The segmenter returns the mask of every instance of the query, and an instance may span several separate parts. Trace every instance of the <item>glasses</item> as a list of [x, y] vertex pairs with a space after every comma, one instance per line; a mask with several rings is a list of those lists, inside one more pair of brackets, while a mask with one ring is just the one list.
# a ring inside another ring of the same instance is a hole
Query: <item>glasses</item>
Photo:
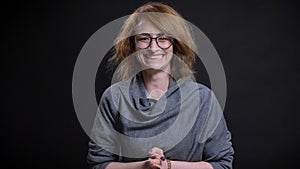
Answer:
[[136, 47], [142, 49], [146, 49], [150, 46], [153, 39], [154, 39], [158, 47], [160, 47], [162, 49], [168, 49], [173, 43], [174, 38], [171, 36], [163, 35], [159, 35], [155, 38], [152, 38], [150, 34], [144, 33], [143, 34], [139, 34], [134, 36], [135, 40]]

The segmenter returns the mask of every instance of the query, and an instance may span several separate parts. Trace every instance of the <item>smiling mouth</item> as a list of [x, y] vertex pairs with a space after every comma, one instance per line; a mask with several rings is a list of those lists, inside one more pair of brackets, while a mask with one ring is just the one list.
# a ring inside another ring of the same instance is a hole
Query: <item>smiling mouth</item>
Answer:
[[159, 59], [163, 58], [163, 55], [156, 55], [154, 56], [145, 56], [146, 58], [153, 59]]

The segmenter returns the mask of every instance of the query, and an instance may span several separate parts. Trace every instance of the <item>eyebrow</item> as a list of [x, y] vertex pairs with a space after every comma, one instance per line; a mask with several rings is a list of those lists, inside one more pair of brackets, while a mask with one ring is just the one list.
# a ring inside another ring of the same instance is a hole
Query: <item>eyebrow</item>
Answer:
[[151, 37], [154, 35], [158, 36], [165, 35], [167, 34], [163, 33], [153, 34], [151, 33], [139, 33], [138, 35], [150, 36]]

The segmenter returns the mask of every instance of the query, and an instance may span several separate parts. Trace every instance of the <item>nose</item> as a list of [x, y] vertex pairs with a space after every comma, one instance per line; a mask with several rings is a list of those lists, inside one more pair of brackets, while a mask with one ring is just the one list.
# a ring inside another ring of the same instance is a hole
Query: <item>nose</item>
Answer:
[[151, 40], [149, 49], [152, 51], [156, 51], [156, 50], [160, 49], [155, 39], [154, 38], [152, 39]]

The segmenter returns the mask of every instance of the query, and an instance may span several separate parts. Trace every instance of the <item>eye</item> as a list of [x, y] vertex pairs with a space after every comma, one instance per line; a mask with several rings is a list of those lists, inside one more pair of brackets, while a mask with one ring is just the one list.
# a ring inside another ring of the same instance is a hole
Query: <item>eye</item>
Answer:
[[160, 36], [159, 38], [158, 36], [158, 41], [163, 42], [167, 41], [171, 41], [171, 38], [167, 36]]
[[137, 41], [144, 42], [149, 42], [150, 40], [150, 38], [146, 36], [137, 36], [136, 39]]

